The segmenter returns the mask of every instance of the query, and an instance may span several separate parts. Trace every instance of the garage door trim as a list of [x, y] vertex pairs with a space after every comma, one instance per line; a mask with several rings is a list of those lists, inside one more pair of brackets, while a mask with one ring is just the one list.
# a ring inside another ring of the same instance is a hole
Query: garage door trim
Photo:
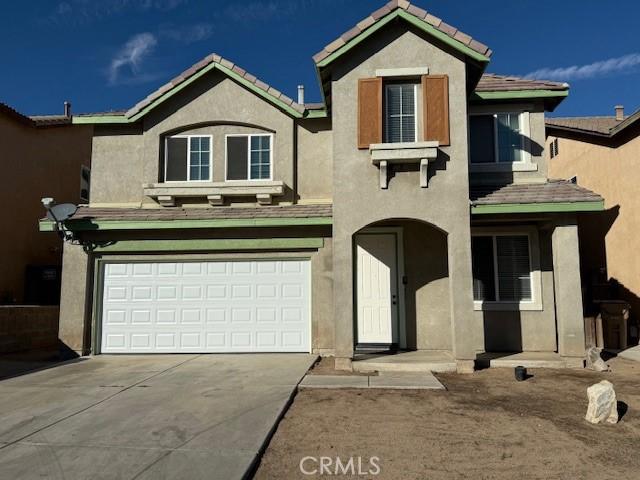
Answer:
[[[285, 261], [290, 260], [309, 261], [309, 285], [308, 324], [309, 329], [308, 352], [312, 352], [313, 346], [313, 321], [312, 317], [313, 301], [313, 291], [311, 255], [303, 254], [297, 255], [272, 256], [268, 255], [219, 256], [219, 254], [214, 257], [206, 255], [173, 257], [169, 258], [152, 255], [142, 257], [123, 254], [106, 257], [95, 257], [94, 263], [91, 309], [91, 329], [90, 340], [91, 350], [94, 355], [102, 354], [102, 331], [103, 295], [106, 263], [173, 263], [231, 261]], [[129, 355], [145, 355], [144, 351], [139, 353], [125, 353]]]

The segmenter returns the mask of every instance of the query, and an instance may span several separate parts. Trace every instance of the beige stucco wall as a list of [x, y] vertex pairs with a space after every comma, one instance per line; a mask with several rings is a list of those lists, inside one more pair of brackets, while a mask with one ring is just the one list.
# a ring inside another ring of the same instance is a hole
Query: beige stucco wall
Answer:
[[[348, 359], [353, 353], [353, 272], [352, 235], [362, 228], [383, 219], [396, 218], [416, 219], [435, 226], [448, 233], [449, 296], [432, 298], [432, 309], [444, 311], [449, 307], [452, 319], [451, 340], [456, 357], [469, 360], [475, 356], [475, 348], [482, 333], [480, 326], [473, 322], [472, 305], [468, 181], [466, 75], [464, 60], [456, 53], [444, 50], [416, 31], [408, 30], [405, 24], [394, 24], [383, 28], [374, 37], [359, 45], [348, 58], [335, 62], [332, 75], [333, 138], [334, 258], [334, 291], [337, 356]], [[441, 148], [438, 158], [430, 168], [429, 188], [419, 188], [419, 172], [415, 168], [395, 169], [386, 191], [379, 188], [379, 169], [372, 164], [368, 150], [357, 150], [357, 79], [373, 77], [377, 68], [400, 68], [405, 67], [427, 67], [432, 74], [449, 74], [451, 146]]]
[[333, 140], [332, 126], [330, 119], [299, 120], [297, 129], [298, 161], [297, 175], [298, 181], [298, 200], [303, 203], [314, 203], [331, 201], [332, 196]]
[[139, 127], [134, 126], [118, 127], [96, 125], [93, 139], [92, 156], [92, 189], [90, 203], [93, 206], [107, 205], [112, 204], [126, 206], [138, 206], [142, 203], [143, 163], [143, 143]]
[[41, 203], [42, 197], [53, 197], [57, 203], [80, 203], [80, 183], [81, 165], [89, 166], [91, 158], [91, 126], [28, 127], [0, 113], [0, 201], [5, 211], [5, 217], [10, 214], [10, 227], [4, 228], [0, 240], [0, 263], [2, 267], [0, 278], [0, 303], [22, 303], [24, 299], [25, 269], [26, 265], [62, 265], [62, 243], [56, 233], [40, 233], [38, 227], [38, 220], [44, 217], [46, 213]]
[[407, 279], [405, 287], [405, 301], [407, 344], [408, 348], [440, 350], [452, 350], [450, 306], [447, 245], [447, 236], [442, 232], [425, 223], [404, 221], [398, 223], [403, 229], [404, 251], [405, 263], [404, 268]]
[[[617, 280], [628, 292], [621, 292], [632, 305], [633, 311], [640, 311], [640, 257], [637, 253], [636, 242], [640, 228], [640, 197], [637, 190], [640, 183], [640, 137], [636, 137], [616, 148], [568, 138], [558, 138], [558, 155], [550, 160], [549, 177], [566, 179], [576, 176], [578, 184], [603, 196], [605, 201], [605, 207], [611, 214], [605, 219], [593, 216], [583, 217], [582, 222], [588, 223], [613, 221], [605, 237], [606, 249], [606, 265], [609, 278]], [[600, 241], [600, 236], [584, 237], [579, 240], [587, 244]], [[597, 246], [586, 245], [582, 250], [595, 250]], [[549, 136], [547, 144], [557, 137]]]

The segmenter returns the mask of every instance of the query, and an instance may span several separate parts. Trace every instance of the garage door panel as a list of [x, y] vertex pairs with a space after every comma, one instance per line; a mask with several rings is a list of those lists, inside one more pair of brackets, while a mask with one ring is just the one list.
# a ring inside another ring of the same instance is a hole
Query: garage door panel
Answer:
[[104, 269], [102, 328], [102, 353], [146, 352], [292, 352], [308, 352], [310, 342], [310, 268], [308, 260], [279, 260], [275, 261], [239, 261], [136, 263], [107, 263]]

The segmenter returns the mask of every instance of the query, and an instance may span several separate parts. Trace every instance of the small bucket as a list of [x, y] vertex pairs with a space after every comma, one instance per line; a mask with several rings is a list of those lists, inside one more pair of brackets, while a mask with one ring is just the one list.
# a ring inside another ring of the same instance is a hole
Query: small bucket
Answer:
[[516, 368], [515, 366], [515, 377], [517, 381], [523, 381], [527, 379], [527, 371], [525, 367], [521, 366], [517, 366]]

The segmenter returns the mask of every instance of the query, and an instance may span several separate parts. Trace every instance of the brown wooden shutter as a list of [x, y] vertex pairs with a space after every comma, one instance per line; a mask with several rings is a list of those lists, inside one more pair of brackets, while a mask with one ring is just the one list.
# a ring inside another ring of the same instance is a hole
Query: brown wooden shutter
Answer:
[[422, 79], [424, 138], [425, 141], [438, 141], [441, 146], [445, 146], [450, 145], [449, 101], [448, 82], [448, 75], [423, 75]]
[[369, 144], [382, 143], [382, 77], [375, 78], [364, 78], [358, 80], [358, 149], [369, 148]]

